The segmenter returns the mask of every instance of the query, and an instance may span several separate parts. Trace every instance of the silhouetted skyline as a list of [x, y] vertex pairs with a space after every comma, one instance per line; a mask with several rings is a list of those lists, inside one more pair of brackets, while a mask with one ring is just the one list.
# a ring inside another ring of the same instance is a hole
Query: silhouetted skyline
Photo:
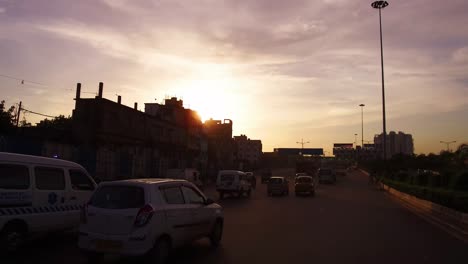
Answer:
[[[130, 105], [163, 100], [167, 94], [182, 97], [187, 106], [199, 112], [202, 118], [231, 119], [235, 121], [234, 134], [247, 133], [250, 137], [262, 139], [264, 152], [277, 147], [296, 147], [298, 138], [310, 141], [308, 146], [331, 150], [334, 142], [353, 142], [356, 134], [361, 135], [361, 114], [359, 104], [364, 103], [364, 140], [372, 140], [374, 135], [381, 133], [380, 59], [377, 12], [365, 1], [343, 1], [339, 0], [301, 1], [266, 0], [262, 1], [120, 1], [103, 0], [99, 1], [1, 1], [0, 7], [0, 74], [20, 79], [0, 78], [1, 99], [5, 99], [9, 105], [22, 101], [27, 109], [51, 115], [70, 115], [73, 108], [74, 87], [77, 82], [83, 83], [83, 93], [96, 93], [99, 80], [106, 83], [105, 97], [117, 101], [117, 94], [122, 96], [122, 104]], [[438, 152], [446, 147], [439, 141], [456, 140], [460, 143], [467, 140], [468, 124], [466, 117], [468, 110], [468, 35], [466, 31], [468, 3], [462, 0], [446, 2], [433, 0], [395, 1], [384, 12], [383, 19], [387, 108], [387, 131], [402, 131], [413, 135], [416, 153]], [[27, 113], [27, 119], [34, 123], [43, 118]]]

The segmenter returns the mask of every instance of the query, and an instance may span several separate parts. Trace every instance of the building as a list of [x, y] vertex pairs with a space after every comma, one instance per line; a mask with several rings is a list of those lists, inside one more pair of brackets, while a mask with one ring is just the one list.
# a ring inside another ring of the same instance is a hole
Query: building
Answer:
[[333, 154], [337, 159], [354, 160], [356, 157], [356, 151], [353, 147], [353, 143], [334, 143], [333, 148]]
[[110, 180], [149, 177], [165, 177], [167, 170], [175, 168], [196, 168], [203, 171], [206, 166], [206, 153], [204, 153], [203, 141], [204, 137], [201, 121], [194, 111], [183, 108], [183, 102], [174, 98], [167, 99], [165, 104], [145, 104], [145, 112], [139, 112], [137, 102], [133, 108], [121, 104], [121, 96], [116, 102], [103, 98], [103, 84], [100, 82], [98, 95], [94, 98], [80, 98], [81, 84], [77, 86], [76, 100], [72, 118], [72, 136], [76, 154], [74, 160], [83, 165], [96, 177], [102, 180]]
[[[412, 155], [414, 154], [414, 147], [413, 138], [411, 134], [406, 134], [401, 131], [397, 133], [392, 130], [386, 137], [387, 142], [386, 143], [386, 154], [387, 158], [390, 158], [397, 154]], [[383, 132], [382, 134], [374, 136], [374, 142], [376, 151], [382, 155], [383, 151]]]
[[251, 170], [257, 168], [262, 154], [262, 144], [261, 140], [252, 140], [245, 135], [241, 135], [239, 136], [234, 136], [234, 140], [235, 152], [234, 151], [235, 160], [238, 166], [238, 168], [242, 170], [247, 169]]
[[203, 123], [203, 130], [207, 140], [208, 150], [208, 174], [210, 178], [214, 179], [216, 176], [218, 171], [222, 169], [235, 169], [234, 164], [234, 142], [232, 136], [233, 127], [233, 123], [231, 119], [217, 120], [209, 119]]

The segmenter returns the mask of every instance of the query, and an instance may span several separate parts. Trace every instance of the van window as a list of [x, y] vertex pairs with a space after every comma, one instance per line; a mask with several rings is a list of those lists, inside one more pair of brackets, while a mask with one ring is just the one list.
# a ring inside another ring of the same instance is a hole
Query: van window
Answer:
[[161, 190], [163, 193], [165, 200], [167, 204], [183, 204], [185, 203], [183, 195], [180, 188], [178, 187], [169, 187]]
[[71, 183], [72, 189], [75, 190], [94, 190], [94, 184], [84, 172], [80, 170], [70, 170], [69, 172]]
[[103, 186], [98, 189], [92, 197], [90, 201], [90, 205], [95, 207], [109, 209], [120, 209], [139, 208], [143, 207], [145, 203], [144, 190], [143, 188], [134, 186]]
[[184, 186], [182, 188], [186, 202], [192, 204], [204, 204], [204, 198], [197, 192], [191, 188]]
[[224, 175], [220, 175], [220, 181], [223, 182], [233, 182], [235, 178], [235, 176], [231, 174], [222, 174]]
[[46, 167], [35, 167], [35, 184], [37, 189], [42, 190], [65, 190], [65, 183], [64, 170], [62, 169]]
[[0, 164], [0, 189], [28, 189], [30, 185], [29, 171], [28, 167], [20, 165], [6, 164]]

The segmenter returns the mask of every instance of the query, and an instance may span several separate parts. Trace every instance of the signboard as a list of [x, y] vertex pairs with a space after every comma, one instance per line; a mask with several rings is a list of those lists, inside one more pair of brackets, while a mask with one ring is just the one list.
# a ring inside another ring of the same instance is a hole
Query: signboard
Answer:
[[334, 143], [334, 148], [353, 148], [353, 143]]

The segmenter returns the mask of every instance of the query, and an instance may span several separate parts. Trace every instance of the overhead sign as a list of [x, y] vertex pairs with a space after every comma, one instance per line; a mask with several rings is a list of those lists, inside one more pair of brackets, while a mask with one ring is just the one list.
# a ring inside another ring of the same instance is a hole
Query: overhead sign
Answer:
[[334, 143], [334, 148], [353, 148], [353, 143]]

